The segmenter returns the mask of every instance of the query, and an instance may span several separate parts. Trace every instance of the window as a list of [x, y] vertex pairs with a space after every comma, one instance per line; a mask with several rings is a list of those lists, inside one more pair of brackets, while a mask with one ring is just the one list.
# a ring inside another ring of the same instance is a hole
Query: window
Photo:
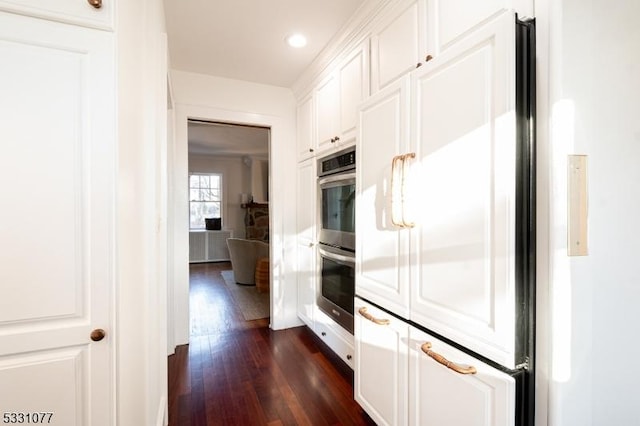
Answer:
[[205, 218], [221, 218], [221, 207], [222, 193], [221, 184], [222, 176], [219, 174], [190, 174], [189, 178], [190, 220], [190, 228], [205, 228]]

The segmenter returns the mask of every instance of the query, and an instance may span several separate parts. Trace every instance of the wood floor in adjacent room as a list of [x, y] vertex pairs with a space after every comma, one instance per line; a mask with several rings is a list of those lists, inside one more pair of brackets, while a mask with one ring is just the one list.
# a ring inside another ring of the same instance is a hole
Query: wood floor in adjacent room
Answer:
[[169, 426], [219, 425], [375, 425], [353, 399], [353, 375], [350, 369], [328, 351], [307, 327], [299, 327], [278, 331], [269, 330], [268, 319], [245, 321], [223, 281], [220, 271], [230, 269], [230, 263], [191, 264], [190, 270], [191, 337], [189, 345], [179, 346], [169, 358]]

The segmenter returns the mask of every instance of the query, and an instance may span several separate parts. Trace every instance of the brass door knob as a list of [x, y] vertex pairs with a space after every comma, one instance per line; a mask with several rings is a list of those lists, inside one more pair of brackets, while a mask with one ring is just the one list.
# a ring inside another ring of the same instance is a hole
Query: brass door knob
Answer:
[[106, 332], [102, 329], [96, 329], [91, 332], [90, 337], [92, 341], [100, 341], [106, 336]]

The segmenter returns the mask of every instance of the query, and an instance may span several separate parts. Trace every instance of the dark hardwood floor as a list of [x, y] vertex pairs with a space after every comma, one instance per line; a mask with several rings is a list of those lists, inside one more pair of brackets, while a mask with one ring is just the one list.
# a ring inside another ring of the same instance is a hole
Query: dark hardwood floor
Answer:
[[229, 262], [190, 265], [191, 344], [178, 347], [175, 354], [169, 357], [169, 426], [219, 425], [375, 425], [353, 399], [353, 375], [350, 369], [331, 353], [307, 327], [299, 327], [274, 332], [268, 328], [268, 319], [245, 321], [224, 284], [220, 271], [230, 269]]

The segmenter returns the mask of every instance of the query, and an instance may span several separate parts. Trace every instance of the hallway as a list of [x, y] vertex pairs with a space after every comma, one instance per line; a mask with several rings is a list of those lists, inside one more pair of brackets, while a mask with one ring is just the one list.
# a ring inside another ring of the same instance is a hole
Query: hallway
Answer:
[[190, 345], [178, 346], [175, 354], [169, 357], [169, 422], [170, 426], [219, 425], [369, 425], [374, 424], [353, 400], [353, 372], [329, 352], [306, 326], [274, 332], [268, 328], [268, 319], [245, 321], [225, 285], [220, 272], [231, 268], [229, 263], [190, 264], [190, 300], [192, 312]]

